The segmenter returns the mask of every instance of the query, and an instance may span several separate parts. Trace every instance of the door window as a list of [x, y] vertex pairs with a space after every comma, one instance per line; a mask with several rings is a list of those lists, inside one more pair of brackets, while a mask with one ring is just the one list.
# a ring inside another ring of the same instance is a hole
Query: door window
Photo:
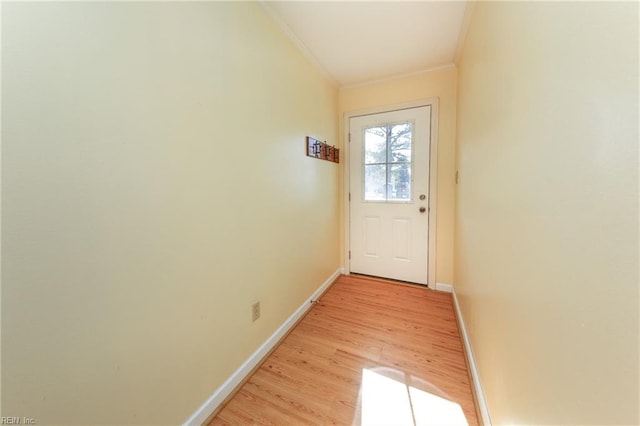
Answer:
[[413, 136], [414, 124], [410, 122], [380, 125], [373, 127], [367, 127], [363, 129], [364, 143], [363, 168], [364, 186], [363, 191], [364, 201], [401, 202], [407, 202], [412, 200], [412, 168]]

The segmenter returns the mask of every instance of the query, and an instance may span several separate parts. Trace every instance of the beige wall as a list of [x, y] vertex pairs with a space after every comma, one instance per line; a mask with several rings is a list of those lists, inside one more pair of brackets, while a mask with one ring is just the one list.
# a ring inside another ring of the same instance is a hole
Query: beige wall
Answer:
[[[325, 140], [337, 140], [337, 91], [303, 57], [255, 3], [4, 3], [2, 14], [2, 347], [2, 415], [34, 417], [40, 424], [174, 424], [183, 421], [339, 267], [338, 165], [304, 157], [304, 137], [310, 135]], [[251, 324], [250, 304], [262, 300], [262, 319]]]
[[453, 221], [454, 199], [455, 159], [456, 82], [456, 68], [450, 68], [362, 86], [341, 89], [339, 95], [340, 131], [341, 139], [343, 138], [344, 114], [355, 111], [381, 107], [434, 97], [439, 98], [438, 146], [437, 175], [437, 213], [436, 246], [436, 282], [453, 284]]
[[476, 6], [458, 72], [458, 166], [461, 172], [456, 201], [455, 288], [459, 297], [494, 424], [638, 424], [638, 359], [639, 327], [638, 304], [638, 113], [638, 3], [597, 3], [479, 2]]

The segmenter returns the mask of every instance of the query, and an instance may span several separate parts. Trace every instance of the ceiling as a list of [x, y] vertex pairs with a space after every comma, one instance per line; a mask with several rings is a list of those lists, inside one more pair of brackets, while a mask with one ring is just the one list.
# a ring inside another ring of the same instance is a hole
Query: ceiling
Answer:
[[432, 69], [453, 64], [463, 26], [468, 1], [264, 1], [262, 6], [298, 46], [341, 87], [354, 85]]

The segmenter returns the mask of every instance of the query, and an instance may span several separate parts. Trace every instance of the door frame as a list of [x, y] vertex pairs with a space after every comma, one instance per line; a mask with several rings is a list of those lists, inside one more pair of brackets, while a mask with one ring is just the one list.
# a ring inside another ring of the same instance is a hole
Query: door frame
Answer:
[[428, 269], [427, 280], [427, 287], [435, 289], [436, 279], [436, 250], [437, 184], [437, 155], [438, 137], [439, 97], [433, 97], [416, 101], [345, 112], [343, 119], [343, 154], [341, 155], [343, 164], [343, 179], [344, 231], [343, 236], [344, 246], [343, 257], [344, 273], [349, 276], [351, 269], [349, 256], [350, 244], [350, 219], [351, 221], [349, 196], [350, 188], [350, 148], [349, 135], [351, 118], [362, 116], [427, 106], [431, 107], [430, 128], [430, 150], [429, 191], [428, 198], [429, 202], [428, 221], [428, 246], [427, 251], [428, 255], [427, 264]]

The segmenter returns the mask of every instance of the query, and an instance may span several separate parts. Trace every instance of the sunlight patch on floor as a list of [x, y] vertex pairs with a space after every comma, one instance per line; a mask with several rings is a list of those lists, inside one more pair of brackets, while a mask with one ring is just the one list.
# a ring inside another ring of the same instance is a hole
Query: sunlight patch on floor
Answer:
[[[404, 373], [395, 370], [382, 368], [384, 369], [362, 369], [362, 378], [359, 409], [354, 423], [362, 426], [395, 425], [468, 425], [462, 409], [459, 404], [436, 395], [423, 389], [407, 384], [407, 379]], [[434, 388], [428, 384], [424, 383], [423, 388]], [[416, 382], [414, 377], [411, 383]]]

